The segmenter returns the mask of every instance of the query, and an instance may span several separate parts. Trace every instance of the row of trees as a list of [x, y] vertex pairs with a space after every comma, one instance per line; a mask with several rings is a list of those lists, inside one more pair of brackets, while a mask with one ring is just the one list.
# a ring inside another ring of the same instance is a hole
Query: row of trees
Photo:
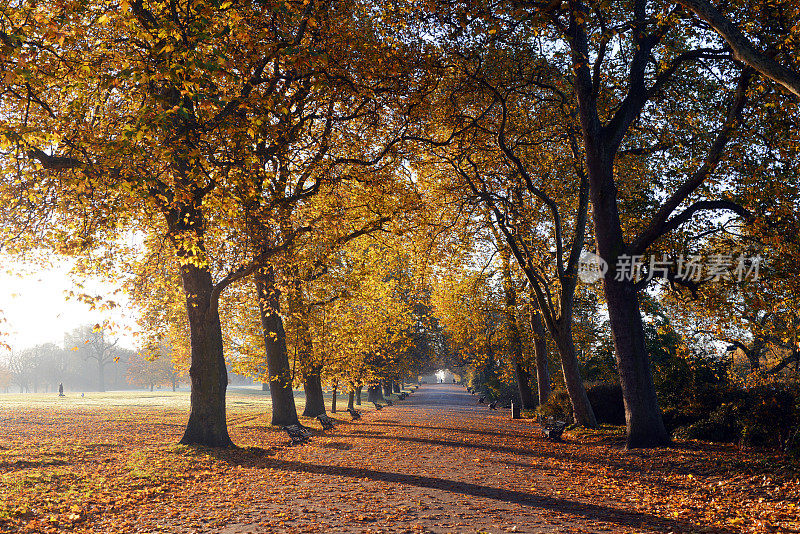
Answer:
[[[271, 385], [274, 424], [296, 423], [289, 351], [296, 353], [310, 414], [321, 409], [322, 380], [355, 388], [374, 379], [397, 380], [419, 372], [447, 350], [447, 339], [431, 312], [431, 287], [473, 284], [465, 299], [479, 305], [486, 275], [464, 272], [477, 237], [491, 242], [500, 258], [501, 311], [518, 383], [536, 371], [540, 399], [547, 395], [546, 337], [553, 339], [577, 422], [590, 427], [597, 422], [584, 388], [575, 329], [579, 266], [583, 249], [593, 249], [607, 265], [601, 298], [584, 298], [605, 308], [622, 389], [630, 448], [668, 443], [654, 384], [640, 303], [647, 284], [616, 273], [621, 260], [648, 254], [674, 258], [710, 246], [736, 245], [736, 250], [787, 242], [797, 196], [792, 156], [796, 148], [796, 7], [788, 3], [730, 5], [725, 16], [704, 0], [607, 2], [509, 3], [251, 2], [136, 0], [115, 4], [67, 1], [18, 4], [1, 14], [2, 42], [3, 248], [14, 253], [44, 247], [79, 256], [84, 271], [125, 278], [151, 332], [163, 333], [190, 363], [192, 406], [183, 443], [229, 446], [225, 417], [226, 345], [230, 360]], [[452, 320], [452, 334], [479, 343], [479, 323]], [[697, 293], [697, 281], [668, 266], [661, 271], [670, 282]], [[521, 326], [519, 309], [526, 293], [530, 332]], [[133, 231], [144, 245], [125, 249], [122, 238]], [[532, 350], [536, 366], [525, 365], [525, 351]], [[735, 232], [727, 231], [737, 220], [747, 223]]]
[[133, 387], [150, 388], [165, 386], [175, 389], [180, 382], [183, 373], [171, 358], [168, 350], [163, 349], [159, 358], [149, 358], [135, 351], [119, 347], [117, 339], [111, 338], [107, 332], [97, 325], [84, 325], [64, 335], [64, 346], [48, 343], [11, 351], [6, 361], [0, 363], [0, 391], [8, 392], [15, 386], [21, 393], [57, 391], [61, 384], [68, 391], [105, 391], [109, 389], [125, 389]]

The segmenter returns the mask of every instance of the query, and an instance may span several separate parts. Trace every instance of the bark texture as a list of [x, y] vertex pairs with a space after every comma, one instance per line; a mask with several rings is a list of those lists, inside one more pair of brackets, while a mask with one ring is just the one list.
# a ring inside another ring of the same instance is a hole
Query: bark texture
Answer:
[[228, 380], [224, 358], [222, 334], [217, 302], [213, 295], [213, 283], [209, 270], [189, 263], [181, 266], [181, 276], [186, 297], [186, 307], [190, 331], [191, 349], [191, 364], [189, 373], [191, 381], [191, 409], [185, 432], [181, 440], [181, 444], [220, 447], [232, 446], [232, 442], [227, 431], [225, 397]]
[[539, 404], [545, 404], [550, 396], [551, 388], [547, 351], [546, 332], [541, 317], [538, 310], [532, 310], [530, 317], [531, 328], [533, 335], [537, 380], [537, 389]]
[[[505, 302], [504, 312], [506, 325], [509, 332], [509, 347], [514, 359], [514, 369], [518, 392], [522, 408], [530, 411], [536, 407], [530, 383], [531, 373], [527, 370], [523, 351], [522, 340], [517, 315], [517, 293], [511, 270], [510, 253], [508, 246], [502, 246], [501, 254], [503, 283]], [[498, 245], [500, 245], [499, 236], [497, 236]]]
[[[283, 321], [280, 315], [280, 293], [275, 283], [275, 273], [273, 267], [268, 267], [257, 272], [254, 276], [258, 299], [266, 351], [269, 380], [268, 385], [271, 397], [272, 409], [272, 424], [280, 426], [299, 424], [292, 387], [292, 375], [286, 343], [286, 337]], [[267, 384], [262, 384], [264, 390]]]
[[310, 417], [315, 417], [326, 413], [321, 380], [321, 368], [315, 366], [308, 369], [303, 376], [303, 382], [306, 400], [303, 416]]

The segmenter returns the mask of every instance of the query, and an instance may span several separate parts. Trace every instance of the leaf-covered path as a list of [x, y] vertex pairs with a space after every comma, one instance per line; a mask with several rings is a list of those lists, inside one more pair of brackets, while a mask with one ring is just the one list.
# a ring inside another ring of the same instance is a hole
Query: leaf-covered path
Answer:
[[[231, 534], [255, 532], [313, 531], [340, 532], [607, 532], [739, 532], [742, 523], [711, 527], [703, 519], [702, 501], [680, 511], [697, 490], [692, 466], [683, 473], [670, 472], [674, 464], [668, 461], [658, 467], [660, 452], [625, 453], [617, 446], [575, 442], [549, 443], [530, 421], [511, 420], [508, 410], [491, 411], [457, 385], [425, 385], [405, 401], [365, 415], [363, 421], [338, 426], [336, 430], [313, 438], [309, 445], [234, 461], [238, 467], [261, 469], [253, 479], [248, 503], [240, 506], [220, 532]], [[687, 477], [689, 494], [681, 497], [681, 482], [669, 482], [669, 476]]]
[[309, 445], [290, 447], [284, 433], [268, 425], [268, 414], [231, 406], [229, 425], [234, 441], [243, 448], [219, 450], [174, 446], [181, 434], [186, 411], [153, 406], [99, 407], [16, 407], [1, 414], [0, 476], [0, 532], [114, 532], [236, 533], [297, 532], [659, 532], [798, 532], [800, 490], [796, 471], [780, 464], [781, 459], [727, 447], [691, 443], [660, 450], [625, 452], [614, 434], [568, 436], [564, 443], [547, 442], [530, 421], [510, 420], [508, 410], [491, 411], [458, 386], [428, 384], [404, 401], [379, 411], [365, 409], [362, 421], [351, 422], [345, 414], [333, 431], [315, 433]]
[[[609, 508], [583, 504], [555, 488], [551, 477], [564, 475], [544, 468], [547, 459], [535, 451], [544, 444], [533, 424], [509, 420], [508, 411], [491, 411], [459, 387], [445, 384], [424, 386], [403, 402], [366, 415], [362, 422], [341, 426], [322, 437], [315, 437], [311, 444], [265, 462], [264, 467], [287, 474], [292, 482], [280, 506], [290, 512], [283, 526], [338, 532], [533, 532], [615, 530], [619, 526], [639, 526], [649, 518]], [[245, 521], [224, 528], [224, 533], [258, 532], [269, 530], [262, 507], [255, 505], [241, 512]]]

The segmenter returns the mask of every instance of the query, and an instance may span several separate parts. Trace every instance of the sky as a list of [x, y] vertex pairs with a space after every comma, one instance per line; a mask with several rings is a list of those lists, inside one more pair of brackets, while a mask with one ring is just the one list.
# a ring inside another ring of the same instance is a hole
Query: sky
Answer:
[[[16, 350], [39, 344], [52, 342], [62, 346], [65, 333], [87, 323], [94, 324], [109, 320], [118, 326], [117, 333], [121, 338], [120, 345], [134, 349], [135, 343], [132, 331], [135, 327], [135, 318], [125, 304], [125, 297], [119, 295], [112, 297], [123, 305], [112, 311], [94, 311], [86, 304], [73, 299], [67, 300], [66, 292], [76, 290], [68, 274], [70, 263], [66, 261], [57, 262], [51, 267], [32, 266], [18, 263], [8, 263], [8, 258], [0, 257], [0, 264], [4, 268], [0, 272], [0, 317], [5, 320], [0, 325], [0, 332], [3, 336], [0, 340]], [[115, 287], [97, 280], [87, 280], [83, 291], [111, 298]], [[25, 272], [22, 276], [14, 273]]]

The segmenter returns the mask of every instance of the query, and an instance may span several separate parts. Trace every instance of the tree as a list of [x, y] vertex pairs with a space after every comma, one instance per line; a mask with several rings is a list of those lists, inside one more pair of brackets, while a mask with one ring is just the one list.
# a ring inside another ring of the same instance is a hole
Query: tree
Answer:
[[177, 389], [178, 382], [181, 375], [180, 371], [176, 369], [175, 364], [167, 347], [162, 345], [159, 352], [156, 354], [136, 353], [129, 363], [127, 371], [127, 380], [132, 384], [142, 387], [149, 388], [151, 392], [157, 386], [166, 386], [171, 387], [173, 392]]
[[[682, 97], [669, 86], [683, 67], [694, 67], [699, 59], [725, 61], [725, 50], [692, 46], [676, 13], [664, 12], [657, 5], [649, 15], [646, 0], [636, 0], [630, 13], [609, 11], [572, 0], [565, 11], [555, 10], [549, 23], [569, 44], [569, 65], [574, 71], [574, 90], [582, 137], [585, 166], [590, 187], [593, 221], [598, 254], [610, 267], [604, 277], [604, 287], [626, 408], [627, 447], [653, 446], [667, 443], [669, 439], [661, 418], [644, 341], [644, 334], [635, 281], [618, 277], [615, 267], [620, 258], [641, 255], [665, 234], [675, 229], [698, 213], [710, 210], [730, 210], [741, 215], [748, 213], [737, 204], [724, 199], [698, 200], [679, 213], [674, 212], [695, 193], [717, 167], [740, 120], [751, 75], [747, 69], [738, 75], [733, 98], [714, 139], [704, 142], [708, 152], [700, 165], [688, 162], [671, 192], [664, 183], [658, 187], [664, 198], [650, 207], [654, 214], [643, 224], [623, 226], [619, 193], [626, 168], [637, 172], [630, 163], [624, 167], [619, 164], [623, 142], [631, 143], [649, 125], [660, 131], [674, 119], [659, 114], [651, 103], [669, 97], [679, 102]], [[630, 37], [624, 43], [631, 55], [609, 54], [607, 46], [612, 33], [607, 25], [608, 16], [630, 25]], [[612, 66], [605, 78], [619, 79], [624, 91], [612, 90], [601, 75], [604, 63]], [[703, 86], [702, 77], [695, 67], [691, 72], [699, 90]], [[635, 225], [635, 237], [626, 240], [625, 231]], [[651, 71], [647, 66], [655, 55], [657, 68]], [[725, 79], [735, 78], [735, 66]], [[693, 139], [693, 146], [701, 142], [698, 136]], [[707, 84], [702, 90], [711, 91]]]
[[97, 391], [105, 391], [105, 368], [117, 360], [118, 356], [116, 348], [119, 338], [112, 342], [106, 338], [106, 329], [98, 324], [93, 325], [85, 325], [76, 329], [71, 333], [65, 336], [65, 347], [69, 350], [77, 351], [84, 360], [94, 360], [97, 366], [98, 378]]
[[20, 393], [26, 392], [30, 392], [36, 382], [36, 352], [28, 350], [21, 351], [12, 351], [9, 358], [8, 365], [8, 369], [11, 375], [11, 380], [19, 389]]
[[[270, 152], [273, 146], [283, 147], [282, 137], [305, 133], [302, 125], [320, 118], [319, 111], [327, 109], [323, 124], [351, 118], [348, 110], [339, 118], [333, 97], [306, 109], [302, 100], [307, 92], [335, 97], [334, 85], [365, 92], [361, 102], [352, 101], [356, 120], [369, 109], [385, 109], [372, 103], [371, 78], [392, 79], [392, 69], [382, 70], [395, 55], [391, 46], [383, 45], [372, 27], [375, 17], [357, 6], [248, 2], [221, 6], [198, 0], [176, 9], [172, 2], [130, 2], [124, 9], [106, 14], [90, 33], [83, 28], [95, 22], [90, 7], [81, 8], [69, 21], [76, 30], [69, 41], [51, 43], [60, 53], [49, 59], [54, 68], [39, 72], [25, 131], [53, 132], [46, 143], [31, 133], [24, 140], [15, 160], [61, 198], [79, 198], [81, 229], [78, 239], [59, 233], [72, 251], [83, 252], [105, 238], [104, 245], [114, 245], [113, 230], [131, 222], [167, 239], [173, 250], [185, 295], [192, 356], [192, 407], [182, 443], [218, 446], [230, 445], [225, 422], [226, 377], [218, 298], [227, 287], [265, 267], [270, 255], [288, 244], [284, 240], [265, 250], [262, 240], [245, 250], [256, 255], [234, 255], [240, 262], [224, 263], [230, 257], [211, 256], [212, 231], [242, 229], [241, 211], [270, 186], [264, 172], [248, 173], [254, 166], [269, 160], [292, 172], [292, 162]], [[326, 178], [308, 182], [301, 174], [289, 204], [315, 192]], [[49, 89], [69, 85], [65, 98], [48, 102]], [[368, 134], [385, 126], [368, 117], [358, 135]], [[281, 116], [292, 116], [300, 108], [301, 128], [294, 122], [283, 123]], [[351, 78], [346, 71], [355, 61], [366, 68]], [[372, 145], [361, 151], [351, 135], [345, 144], [362, 156]], [[343, 54], [364, 43], [364, 39], [372, 39], [361, 54]], [[365, 160], [351, 153], [339, 161], [344, 165]], [[324, 155], [327, 141], [323, 140], [317, 153]], [[272, 222], [265, 217], [260, 221], [269, 228]], [[63, 214], [73, 202], [60, 207]]]
[[579, 155], [578, 126], [569, 107], [569, 97], [557, 88], [565, 86], [565, 77], [537, 56], [526, 42], [527, 35], [509, 37], [507, 43], [495, 43], [479, 32], [474, 40], [468, 40], [463, 44], [454, 38], [458, 47], [452, 54], [452, 82], [440, 107], [445, 115], [437, 122], [446, 124], [451, 132], [442, 140], [433, 139], [428, 143], [436, 147], [435, 156], [448, 165], [454, 175], [450, 188], [459, 188], [462, 194], [483, 206], [528, 280], [544, 323], [558, 348], [565, 380], [577, 423], [590, 427], [596, 426], [596, 420], [583, 385], [572, 330], [574, 297], [578, 281], [577, 271], [586, 236], [589, 184], [583, 165], [573, 157]]
[[0, 389], [7, 394], [13, 381], [13, 376], [7, 364], [0, 364]]

